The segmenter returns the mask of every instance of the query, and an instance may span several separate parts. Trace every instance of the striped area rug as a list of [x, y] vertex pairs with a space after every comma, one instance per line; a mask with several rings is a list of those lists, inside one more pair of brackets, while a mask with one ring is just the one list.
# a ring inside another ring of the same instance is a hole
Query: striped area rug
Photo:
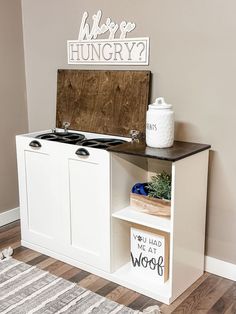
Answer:
[[12, 314], [44, 314], [61, 313], [66, 314], [81, 313], [86, 314], [90, 313], [97, 314], [127, 314], [142, 313], [133, 310], [96, 294], [90, 291], [80, 287], [76, 284], [63, 279], [37, 268], [11, 258], [0, 261], [0, 313], [3, 314], [7, 313]]

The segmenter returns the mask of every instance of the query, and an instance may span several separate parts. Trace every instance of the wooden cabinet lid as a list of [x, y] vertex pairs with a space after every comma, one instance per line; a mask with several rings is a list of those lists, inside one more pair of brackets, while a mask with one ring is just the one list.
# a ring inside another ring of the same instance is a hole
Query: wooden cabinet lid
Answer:
[[57, 87], [57, 104], [56, 127], [61, 128], [64, 122], [70, 122], [70, 129], [87, 132], [91, 132], [121, 136], [128, 136], [131, 129], [139, 130], [140, 132], [145, 133], [145, 125], [146, 113], [149, 97], [150, 71], [133, 71], [111, 70], [58, 70]]

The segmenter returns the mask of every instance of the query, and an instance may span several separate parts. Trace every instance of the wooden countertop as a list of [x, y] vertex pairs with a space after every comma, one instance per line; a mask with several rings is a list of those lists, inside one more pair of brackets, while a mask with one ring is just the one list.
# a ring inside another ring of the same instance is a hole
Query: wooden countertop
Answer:
[[173, 146], [169, 148], [153, 148], [146, 146], [145, 142], [138, 142], [140, 143], [132, 142], [127, 142], [127, 143], [108, 148], [108, 151], [118, 153], [133, 155], [151, 158], [155, 158], [157, 159], [171, 161], [173, 162], [187, 157], [200, 152], [211, 148], [211, 146], [207, 144], [192, 143], [190, 142], [175, 141]]

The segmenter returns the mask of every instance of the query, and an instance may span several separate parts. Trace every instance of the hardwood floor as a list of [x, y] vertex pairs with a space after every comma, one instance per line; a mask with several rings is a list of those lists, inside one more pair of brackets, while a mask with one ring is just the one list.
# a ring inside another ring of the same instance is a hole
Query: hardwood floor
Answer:
[[81, 286], [133, 309], [141, 311], [147, 307], [153, 305], [159, 305], [163, 314], [175, 313], [176, 314], [202, 314], [206, 313], [213, 314], [215, 313], [236, 314], [236, 282], [214, 275], [206, 273], [193, 285], [174, 302], [168, 306], [131, 290], [72, 266], [27, 248], [21, 246], [20, 241], [20, 226], [19, 222], [15, 222], [0, 228], [0, 250], [9, 246], [14, 249], [13, 257], [28, 264], [33, 265], [73, 282], [77, 282]]

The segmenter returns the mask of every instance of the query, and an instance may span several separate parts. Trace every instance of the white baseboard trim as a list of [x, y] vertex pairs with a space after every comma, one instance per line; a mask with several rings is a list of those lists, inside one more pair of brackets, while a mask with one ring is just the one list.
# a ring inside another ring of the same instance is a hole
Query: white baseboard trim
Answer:
[[0, 213], [0, 227], [17, 220], [20, 219], [20, 209], [18, 206], [17, 208], [11, 209], [4, 212]]
[[205, 271], [209, 272], [216, 275], [229, 279], [236, 281], [236, 265], [231, 263], [208, 256], [205, 256]]

